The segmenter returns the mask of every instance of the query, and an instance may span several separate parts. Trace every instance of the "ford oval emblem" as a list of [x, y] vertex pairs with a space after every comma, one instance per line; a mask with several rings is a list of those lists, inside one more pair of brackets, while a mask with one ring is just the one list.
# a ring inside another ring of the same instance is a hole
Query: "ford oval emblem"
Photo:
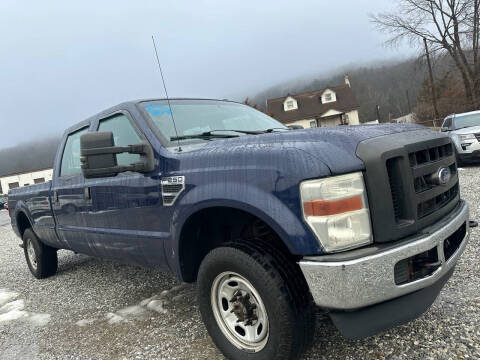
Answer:
[[438, 180], [440, 185], [446, 185], [450, 180], [452, 175], [449, 167], [443, 167], [438, 170]]

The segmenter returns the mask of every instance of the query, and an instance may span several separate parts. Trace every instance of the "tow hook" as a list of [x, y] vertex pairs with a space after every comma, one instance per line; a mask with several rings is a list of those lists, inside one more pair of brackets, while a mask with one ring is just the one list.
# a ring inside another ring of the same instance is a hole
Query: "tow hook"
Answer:
[[473, 220], [470, 220], [469, 222], [469, 226], [470, 228], [474, 228], [478, 227], [478, 222]]

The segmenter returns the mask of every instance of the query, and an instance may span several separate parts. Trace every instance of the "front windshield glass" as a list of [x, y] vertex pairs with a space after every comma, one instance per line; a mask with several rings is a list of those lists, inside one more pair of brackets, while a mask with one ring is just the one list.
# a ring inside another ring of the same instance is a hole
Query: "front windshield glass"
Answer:
[[459, 116], [457, 115], [454, 120], [455, 125], [455, 129], [457, 129], [476, 126], [480, 126], [480, 113], [476, 114], [464, 115]]
[[[267, 115], [248, 106], [241, 104], [225, 101], [203, 100], [170, 100], [171, 110], [166, 100], [141, 103], [141, 105], [155, 126], [167, 142], [172, 142], [171, 138], [177, 136], [172, 119], [172, 110], [178, 134], [178, 136], [186, 136], [199, 134], [216, 130], [215, 134], [223, 135], [225, 134], [239, 136], [245, 136], [241, 133], [228, 131], [225, 130], [254, 131], [263, 131], [271, 129], [280, 130], [288, 130], [288, 128], [276, 120]], [[204, 142], [209, 139], [185, 139], [180, 141], [197, 142]]]

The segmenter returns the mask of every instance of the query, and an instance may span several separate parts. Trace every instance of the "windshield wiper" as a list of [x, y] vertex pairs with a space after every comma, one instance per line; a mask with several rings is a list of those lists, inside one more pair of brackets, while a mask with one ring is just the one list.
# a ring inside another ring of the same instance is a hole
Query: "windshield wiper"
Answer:
[[200, 133], [196, 134], [186, 135], [171, 137], [170, 140], [173, 141], [181, 140], [194, 139], [200, 139], [209, 140], [215, 138], [223, 139], [239, 137], [239, 135], [225, 134], [213, 134], [210, 132], [203, 132], [205, 133]]
[[238, 130], [222, 129], [214, 130], [208, 131], [201, 133], [188, 135], [184, 135], [170, 138], [171, 141], [183, 140], [188, 139], [204, 139], [208, 140], [214, 138], [232, 138], [239, 137], [239, 135], [227, 134], [214, 134], [217, 132], [234, 132], [251, 135], [255, 135], [262, 134], [264, 131], [256, 131]]
[[172, 141], [191, 139], [203, 139], [208, 140], [214, 138], [230, 138], [239, 137], [239, 135], [227, 134], [215, 134], [218, 132], [235, 132], [243, 134], [252, 135], [257, 135], [274, 132], [276, 130], [289, 130], [284, 128], [270, 128], [272, 129], [253, 131], [255, 130], [248, 130], [226, 129], [222, 129], [207, 131], [202, 133], [172, 137], [169, 139]]
[[234, 132], [251, 135], [257, 135], [263, 133], [263, 131], [238, 130], [234, 129], [235, 130], [225, 129], [219, 129], [217, 130], [213, 130], [206, 132], [206, 133], [210, 134], [216, 132]]

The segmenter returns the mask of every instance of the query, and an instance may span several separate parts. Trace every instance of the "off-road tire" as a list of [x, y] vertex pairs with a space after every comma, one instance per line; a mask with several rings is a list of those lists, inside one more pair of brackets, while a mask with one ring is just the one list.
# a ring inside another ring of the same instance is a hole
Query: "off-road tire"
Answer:
[[[315, 310], [310, 292], [303, 276], [297, 264], [285, 254], [260, 239], [252, 239], [252, 241], [229, 243], [213, 250], [205, 257], [201, 264], [198, 276], [198, 301], [203, 320], [211, 337], [217, 346], [228, 359], [239, 360], [247, 359], [254, 360], [266, 360], [270, 359], [287, 360], [297, 359], [312, 343], [315, 330]], [[268, 315], [270, 331], [267, 343], [263, 349], [257, 352], [248, 352], [233, 345], [222, 332], [218, 325], [212, 309], [211, 298], [212, 285], [215, 278], [220, 274], [227, 271], [238, 273], [248, 280], [259, 293], [264, 303]]]
[[[57, 249], [53, 248], [42, 243], [30, 228], [25, 230], [23, 237], [23, 244], [24, 252], [27, 264], [32, 274], [38, 279], [46, 278], [52, 276], [57, 272], [58, 262]], [[29, 243], [31, 243], [35, 252], [37, 266], [35, 267], [31, 262], [28, 252]]]

